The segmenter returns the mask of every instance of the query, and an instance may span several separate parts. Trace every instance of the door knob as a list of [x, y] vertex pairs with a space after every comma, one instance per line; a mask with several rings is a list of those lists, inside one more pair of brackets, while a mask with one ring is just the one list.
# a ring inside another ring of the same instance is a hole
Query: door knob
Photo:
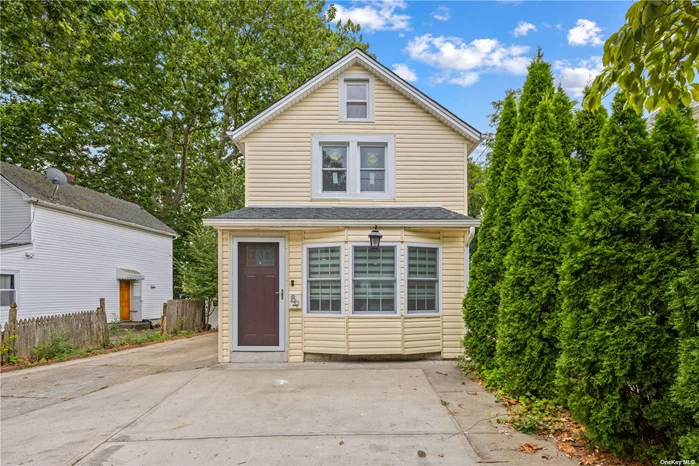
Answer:
[[283, 289], [279, 290], [281, 291], [275, 292], [276, 295], [280, 295], [281, 300], [285, 299], [284, 298], [284, 296]]

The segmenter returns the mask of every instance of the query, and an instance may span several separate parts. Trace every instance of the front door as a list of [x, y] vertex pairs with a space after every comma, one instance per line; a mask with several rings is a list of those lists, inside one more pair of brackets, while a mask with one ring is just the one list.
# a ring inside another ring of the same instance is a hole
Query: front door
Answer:
[[119, 282], [120, 286], [119, 290], [120, 302], [120, 320], [130, 320], [131, 316], [130, 317], [131, 303], [130, 294], [131, 282], [127, 280], [120, 280]]
[[280, 290], [279, 281], [279, 243], [257, 243], [239, 242], [238, 249], [238, 346], [273, 347], [279, 346], [279, 294]]

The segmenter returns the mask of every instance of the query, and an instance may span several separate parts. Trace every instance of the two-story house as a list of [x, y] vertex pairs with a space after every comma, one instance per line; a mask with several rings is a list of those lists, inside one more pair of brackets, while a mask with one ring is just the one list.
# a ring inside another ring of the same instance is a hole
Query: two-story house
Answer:
[[467, 286], [469, 242], [479, 221], [467, 215], [467, 157], [481, 141], [481, 133], [360, 50], [354, 50], [242, 126], [230, 131], [230, 136], [245, 157], [246, 207], [204, 221], [218, 230], [219, 284], [219, 358], [221, 362], [259, 360], [297, 362], [335, 354], [343, 358], [372, 355], [456, 358], [462, 354], [460, 341], [464, 333], [461, 302]]

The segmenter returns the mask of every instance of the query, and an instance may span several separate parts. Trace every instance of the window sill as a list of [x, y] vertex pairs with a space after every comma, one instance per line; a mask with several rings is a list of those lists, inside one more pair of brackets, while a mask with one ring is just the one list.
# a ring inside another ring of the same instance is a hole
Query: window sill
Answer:
[[412, 313], [407, 313], [403, 316], [407, 318], [416, 317], [440, 317], [442, 314], [439, 312], [410, 312]]
[[390, 193], [373, 192], [355, 193], [343, 193], [321, 192], [313, 195], [311, 199], [323, 199], [350, 200], [354, 199], [361, 200], [370, 200], [374, 199], [379, 200], [395, 200], [395, 196]]
[[359, 123], [373, 123], [376, 121], [373, 119], [364, 119], [344, 118], [339, 118], [339, 122]]

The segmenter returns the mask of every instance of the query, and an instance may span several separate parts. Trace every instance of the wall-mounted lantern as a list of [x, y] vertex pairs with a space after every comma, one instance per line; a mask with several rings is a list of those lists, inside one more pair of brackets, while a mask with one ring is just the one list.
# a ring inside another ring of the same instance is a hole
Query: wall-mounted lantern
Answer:
[[368, 238], [369, 236], [370, 244], [371, 248], [375, 249], [379, 247], [382, 236], [382, 234], [378, 231], [378, 227], [376, 225], [373, 230], [369, 233]]

